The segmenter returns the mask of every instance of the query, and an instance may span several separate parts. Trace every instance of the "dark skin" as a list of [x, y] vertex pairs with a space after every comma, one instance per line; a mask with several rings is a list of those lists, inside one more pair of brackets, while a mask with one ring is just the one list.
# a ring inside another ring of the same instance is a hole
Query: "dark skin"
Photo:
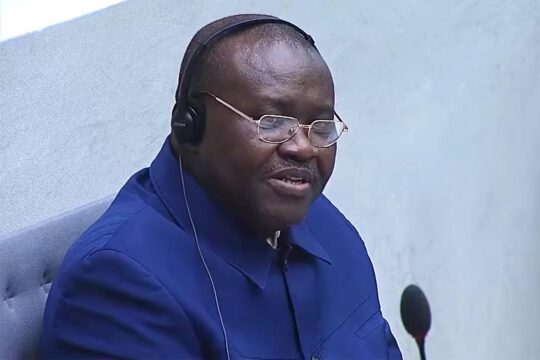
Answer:
[[[173, 147], [182, 154], [183, 165], [224, 209], [257, 236], [264, 238], [302, 220], [311, 204], [322, 192], [333, 171], [337, 145], [327, 148], [314, 148], [307, 137], [307, 131], [300, 129], [293, 138], [282, 144], [271, 144], [261, 141], [257, 134], [257, 126], [242, 118], [208, 96], [203, 96], [206, 112], [206, 127], [202, 142], [196, 146], [181, 146], [173, 142]], [[222, 68], [228, 69], [211, 75], [212, 82], [205, 84], [206, 89], [255, 119], [264, 114], [286, 115], [298, 118], [305, 125], [316, 119], [333, 119], [334, 89], [330, 72], [325, 62], [315, 50], [308, 47], [298, 47], [285, 42], [261, 43], [248, 35], [235, 37], [221, 43]], [[274, 189], [269, 181], [277, 171], [283, 169], [305, 169], [314, 176], [308, 191], [300, 196], [285, 195]]]

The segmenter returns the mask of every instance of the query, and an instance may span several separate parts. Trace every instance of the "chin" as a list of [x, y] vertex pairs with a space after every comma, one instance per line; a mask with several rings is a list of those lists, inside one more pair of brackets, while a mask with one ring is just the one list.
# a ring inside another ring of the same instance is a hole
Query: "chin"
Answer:
[[308, 206], [297, 206], [293, 207], [289, 206], [285, 207], [279, 206], [274, 208], [263, 216], [263, 219], [266, 219], [265, 227], [276, 230], [285, 228], [288, 226], [293, 225], [299, 223], [303, 220], [307, 213], [309, 208]]
[[256, 201], [251, 202], [251, 210], [247, 213], [256, 214], [252, 220], [259, 228], [272, 231], [284, 229], [288, 226], [300, 223], [306, 216], [312, 203], [315, 200], [314, 193], [300, 197], [284, 196], [265, 189], [252, 198]]

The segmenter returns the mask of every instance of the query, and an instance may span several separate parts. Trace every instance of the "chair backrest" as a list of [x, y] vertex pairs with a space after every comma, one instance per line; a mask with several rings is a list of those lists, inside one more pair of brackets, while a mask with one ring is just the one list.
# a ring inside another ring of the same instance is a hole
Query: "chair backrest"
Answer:
[[80, 235], [83, 231], [101, 215], [111, 203], [113, 197], [107, 197], [29, 228], [0, 237], [0, 359], [25, 359], [33, 357], [37, 354], [41, 329], [43, 312], [48, 292], [55, 275], [56, 271], [69, 247]]

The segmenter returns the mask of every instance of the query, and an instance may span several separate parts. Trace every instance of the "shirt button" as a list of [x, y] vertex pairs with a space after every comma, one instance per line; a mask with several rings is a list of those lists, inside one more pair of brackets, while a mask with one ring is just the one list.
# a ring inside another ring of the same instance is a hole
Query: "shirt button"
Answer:
[[311, 360], [320, 360], [320, 357], [316, 355], [313, 355], [311, 358]]

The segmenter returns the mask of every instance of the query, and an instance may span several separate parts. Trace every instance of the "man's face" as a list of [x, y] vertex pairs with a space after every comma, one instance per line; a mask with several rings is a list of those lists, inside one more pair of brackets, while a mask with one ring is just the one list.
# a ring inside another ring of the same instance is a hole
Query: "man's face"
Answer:
[[[207, 95], [204, 99], [206, 106], [206, 128], [202, 142], [199, 146], [195, 169], [195, 175], [226, 210], [235, 214], [246, 224], [261, 232], [278, 230], [302, 220], [312, 202], [319, 196], [330, 177], [334, 166], [336, 147], [322, 148], [313, 147], [307, 137], [307, 130], [299, 129], [294, 137], [282, 144], [269, 144], [260, 140], [257, 133], [257, 125], [239, 116]], [[309, 124], [315, 119], [333, 119], [334, 94], [332, 78], [324, 61], [312, 50], [300, 49], [284, 43], [275, 43], [246, 52], [238, 44], [236, 49], [230, 49], [225, 65], [226, 76], [217, 76], [218, 80], [206, 89], [255, 119], [265, 114], [290, 116], [299, 119], [302, 124]]]

